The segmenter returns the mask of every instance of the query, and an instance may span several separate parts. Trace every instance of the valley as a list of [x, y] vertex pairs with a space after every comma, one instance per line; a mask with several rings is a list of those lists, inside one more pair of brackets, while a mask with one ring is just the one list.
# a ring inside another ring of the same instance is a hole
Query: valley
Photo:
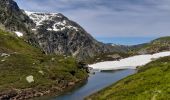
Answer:
[[[170, 36], [160, 35], [161, 37], [142, 44], [130, 45], [120, 45], [112, 43], [104, 43], [97, 40], [92, 35], [76, 22], [61, 13], [39, 12], [28, 11], [20, 8], [15, 0], [0, 0], [0, 100], [25, 100], [34, 99], [40, 100], [46, 98], [49, 100], [71, 100], [84, 100], [82, 99], [91, 100], [162, 100], [166, 100], [170, 99], [169, 83], [170, 83], [169, 77], [170, 55]], [[90, 13], [85, 16], [80, 16], [84, 18], [94, 16]], [[98, 20], [104, 26], [106, 25]], [[92, 29], [96, 27], [92, 25]], [[122, 28], [122, 24], [121, 30], [127, 30]], [[120, 28], [116, 27], [115, 30]], [[102, 18], [106, 20], [108, 18]], [[115, 31], [115, 35], [118, 35]]]

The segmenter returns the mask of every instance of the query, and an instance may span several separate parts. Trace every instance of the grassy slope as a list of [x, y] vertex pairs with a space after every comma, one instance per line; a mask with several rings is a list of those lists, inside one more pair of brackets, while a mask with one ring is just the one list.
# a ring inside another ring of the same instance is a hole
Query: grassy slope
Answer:
[[[14, 36], [9, 33], [0, 30], [0, 81], [0, 91], [6, 91], [12, 89], [20, 89], [31, 88], [38, 89], [51, 87], [52, 85], [56, 85], [56, 86], [61, 84], [60, 82], [64, 80], [68, 83], [69, 82], [74, 82], [78, 80], [84, 79], [87, 75], [85, 71], [79, 67], [77, 63], [73, 58], [69, 57], [58, 56], [52, 55], [45, 55], [38, 49], [28, 44], [23, 40]], [[29, 83], [26, 81], [26, 77], [30, 75], [34, 75], [34, 81], [33, 83]], [[1, 54], [3, 53], [10, 54], [10, 56], [8, 57], [2, 57]], [[44, 74], [38, 72], [42, 70]]]
[[154, 53], [164, 51], [170, 50], [170, 36], [166, 36], [168, 37], [162, 37], [154, 40], [147, 44], [145, 44], [139, 48], [134, 49], [133, 51], [139, 52], [150, 53]]
[[139, 72], [124, 79], [106, 88], [99, 92], [94, 94], [87, 99], [91, 100], [89, 99], [96, 100], [137, 100], [170, 100], [170, 57], [164, 57], [166, 58], [161, 58], [157, 60], [139, 68]]

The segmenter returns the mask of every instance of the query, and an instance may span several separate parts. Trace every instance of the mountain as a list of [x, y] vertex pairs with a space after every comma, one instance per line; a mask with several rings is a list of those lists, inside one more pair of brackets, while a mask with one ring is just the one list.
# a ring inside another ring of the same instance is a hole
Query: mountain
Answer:
[[79, 60], [86, 60], [93, 57], [98, 54], [111, 52], [116, 51], [126, 51], [120, 48], [114, 47], [113, 47], [110, 45], [104, 44], [96, 40], [88, 33], [78, 24], [75, 22], [70, 20], [66, 17], [60, 13], [44, 13], [30, 12], [26, 11], [26, 14], [33, 20], [36, 25], [36, 27], [32, 29], [36, 34], [37, 39], [40, 46], [45, 52], [47, 54], [53, 53], [61, 55], [63, 54], [69, 56], [71, 55]]
[[6, 30], [7, 32], [7, 30], [13, 32], [19, 31], [23, 33], [24, 35], [24, 37], [26, 41], [31, 43], [33, 45], [37, 45], [35, 37], [32, 31], [30, 31], [31, 27], [34, 27], [35, 25], [33, 21], [25, 14], [24, 15], [23, 10], [20, 9], [15, 1], [11, 0], [0, 0], [0, 29]]
[[170, 49], [170, 37], [168, 36], [164, 37], [162, 37], [154, 40], [149, 43], [141, 44], [140, 45], [132, 46], [131, 50], [135, 51], [137, 54], [151, 54], [164, 51], [169, 51]]
[[1, 29], [5, 28], [5, 30], [8, 30], [16, 33], [16, 32], [20, 34], [22, 33], [25, 40], [31, 44], [41, 48], [46, 54], [53, 54], [71, 56], [75, 57], [76, 59], [80, 61], [82, 60], [86, 60], [95, 56], [99, 54], [113, 52], [118, 51], [122, 52], [127, 51], [120, 48], [114, 47], [110, 45], [104, 44], [96, 40], [78, 24], [75, 22], [70, 20], [66, 17], [60, 13], [47, 13], [25, 12], [18, 7], [17, 3], [12, 0], [1, 0], [0, 3], [0, 17]]
[[2, 25], [7, 29], [11, 31], [20, 31], [24, 33], [29, 32], [29, 28], [34, 24], [32, 20], [30, 20], [28, 16], [25, 14], [24, 14], [22, 10], [20, 10], [17, 4], [17, 3], [12, 0], [0, 0], [0, 21], [1, 25]]
[[36, 35], [36, 33], [31, 29], [37, 25], [29, 18], [25, 12], [18, 7], [17, 3], [12, 0], [0, 0], [0, 71], [0, 80], [1, 78], [0, 85], [0, 100], [21, 100], [30, 98], [40, 96], [47, 94], [54, 93], [58, 94], [64, 91], [73, 87], [78, 84], [87, 79], [88, 76], [86, 67], [84, 69], [85, 64], [77, 62], [75, 58], [62, 55], [56, 55], [52, 54], [46, 55], [42, 49], [40, 48], [38, 40], [40, 35]]

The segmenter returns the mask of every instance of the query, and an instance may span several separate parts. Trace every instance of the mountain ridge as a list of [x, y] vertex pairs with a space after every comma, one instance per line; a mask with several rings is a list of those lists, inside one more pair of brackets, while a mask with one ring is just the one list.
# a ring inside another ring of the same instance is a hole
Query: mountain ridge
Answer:
[[[70, 56], [70, 55], [75, 57], [79, 59], [77, 60], [83, 60], [94, 57], [96, 55], [100, 53], [112, 52], [117, 51], [126, 51], [120, 48], [114, 47], [113, 47], [110, 45], [104, 44], [96, 40], [85, 30], [78, 24], [75, 22], [71, 20], [70, 20], [62, 14], [61, 13], [57, 13], [35, 12], [30, 12], [26, 11], [26, 14], [33, 20], [36, 25], [37, 26], [33, 29], [32, 30], [36, 32], [39, 38], [38, 39], [40, 46], [46, 53], [46, 54], [53, 53], [58, 54], [62, 54]], [[49, 43], [48, 41], [53, 41], [54, 42]], [[46, 39], [42, 39], [44, 36]], [[51, 35], [52, 37], [54, 39], [51, 39]], [[48, 34], [43, 34], [46, 33]], [[49, 40], [47, 41], [44, 40]]]

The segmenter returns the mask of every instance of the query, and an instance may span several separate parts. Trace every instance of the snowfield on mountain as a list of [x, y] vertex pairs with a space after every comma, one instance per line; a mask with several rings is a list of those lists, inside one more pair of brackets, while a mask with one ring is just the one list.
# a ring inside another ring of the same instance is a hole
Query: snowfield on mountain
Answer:
[[126, 69], [135, 69], [139, 66], [142, 66], [147, 64], [152, 61], [162, 57], [170, 56], [170, 51], [165, 51], [167, 52], [163, 52], [152, 54], [142, 55], [138, 55], [122, 59], [118, 61], [109, 61], [101, 62], [94, 64], [88, 66], [92, 68], [94, 69], [101, 70], [111, 70]]

